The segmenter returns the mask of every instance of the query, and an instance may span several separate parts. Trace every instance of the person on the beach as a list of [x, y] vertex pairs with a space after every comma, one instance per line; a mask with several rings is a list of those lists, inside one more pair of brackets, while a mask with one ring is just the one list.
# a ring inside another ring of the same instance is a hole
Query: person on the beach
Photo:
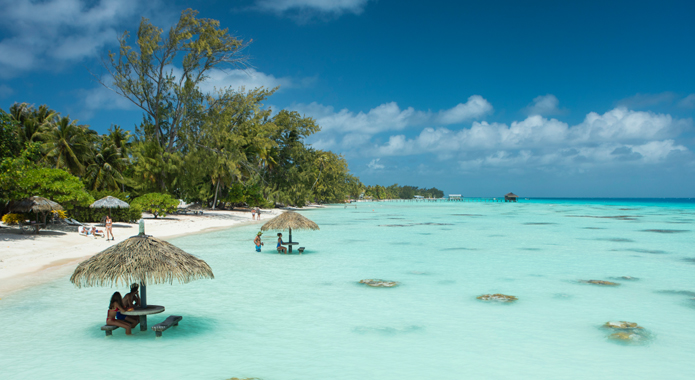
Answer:
[[259, 252], [261, 252], [261, 246], [264, 245], [261, 240], [261, 238], [262, 232], [258, 232], [257, 235], [254, 240], [254, 243], [256, 247], [256, 251]]
[[107, 214], [105, 221], [106, 235], [106, 239], [108, 242], [109, 238], [109, 233], [111, 236], [111, 240], [114, 240], [112, 229], [112, 219]]
[[126, 330], [126, 335], [132, 335], [131, 331], [132, 327], [130, 323], [125, 321], [126, 316], [120, 313], [126, 311], [122, 304], [122, 298], [120, 292], [115, 292], [112, 296], [109, 304], [109, 308], [107, 314], [106, 325], [121, 327]]
[[256, 208], [257, 220], [261, 220], [261, 211], [259, 207]]
[[[141, 303], [139, 295], [139, 286], [136, 282], [130, 285], [130, 292], [123, 296], [122, 303], [126, 311], [132, 311], [136, 307], [140, 307]], [[133, 329], [139, 322], [139, 318], [134, 316], [126, 316], [125, 321], [130, 324]], [[116, 315], [120, 314], [120, 312]]]
[[252, 208], [252, 220], [255, 220], [256, 218], [256, 208]]
[[281, 252], [286, 254], [287, 252], [287, 248], [282, 246], [282, 245], [284, 242], [282, 240], [282, 234], [280, 233], [277, 234], [278, 238], [277, 249], [279, 253]]

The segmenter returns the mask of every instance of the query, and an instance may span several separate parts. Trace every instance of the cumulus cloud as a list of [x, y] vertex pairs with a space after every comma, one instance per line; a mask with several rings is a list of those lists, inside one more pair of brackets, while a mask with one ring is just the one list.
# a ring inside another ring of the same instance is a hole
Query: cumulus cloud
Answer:
[[491, 104], [479, 95], [470, 96], [466, 103], [461, 103], [450, 109], [437, 112], [425, 111], [418, 111], [411, 107], [402, 110], [395, 102], [382, 104], [366, 112], [360, 112], [356, 113], [345, 109], [336, 112], [332, 106], [325, 106], [314, 102], [310, 104], [298, 104], [289, 108], [316, 119], [323, 132], [358, 133], [364, 135], [371, 135], [386, 131], [396, 131], [415, 126], [456, 124], [481, 117], [492, 112], [493, 108]]
[[544, 116], [557, 115], [563, 112], [558, 108], [559, 100], [552, 94], [548, 94], [544, 96], [539, 96], [533, 99], [533, 103], [528, 105], [525, 110], [526, 115], [540, 115]]
[[374, 170], [383, 169], [385, 166], [381, 164], [377, 163], [380, 161], [380, 158], [375, 158], [377, 159], [373, 159], [370, 163], [367, 164], [368, 168]]
[[533, 149], [564, 146], [575, 146], [608, 142], [626, 142], [647, 141], [672, 138], [692, 127], [692, 119], [674, 119], [669, 115], [633, 111], [623, 108], [617, 108], [600, 115], [593, 112], [588, 114], [582, 123], [571, 127], [567, 123], [554, 119], [547, 119], [538, 115], [530, 116], [522, 121], [516, 121], [508, 125], [501, 123], [474, 122], [470, 128], [465, 128], [457, 131], [442, 127], [438, 128], [427, 127], [417, 136], [409, 139], [402, 135], [391, 136], [386, 143], [375, 148], [376, 153], [383, 156], [429, 153], [440, 154], [447, 151], [481, 151], [495, 149]]
[[209, 79], [202, 83], [200, 88], [204, 92], [213, 92], [215, 88], [219, 89], [227, 87], [238, 89], [244, 86], [247, 90], [259, 87], [272, 88], [280, 86], [283, 89], [301, 86], [304, 81], [297, 83], [288, 77], [282, 77], [278, 78], [271, 74], [267, 74], [251, 68], [244, 70], [237, 69], [231, 70], [211, 70], [209, 73]]
[[346, 13], [358, 15], [362, 13], [369, 0], [256, 0], [254, 8], [257, 10], [275, 13], [279, 15], [286, 15], [293, 18], [299, 22], [305, 22], [315, 17], [324, 18], [334, 18]]
[[126, 21], [137, 20], [139, 15], [153, 5], [153, 2], [142, 2], [135, 0], [101, 0], [94, 2], [79, 0], [49, 0], [40, 2], [29, 0], [0, 0], [0, 12], [3, 16], [3, 22], [0, 28], [5, 30], [5, 37], [0, 42], [0, 75], [7, 77], [15, 76], [26, 71], [59, 67], [63, 64], [79, 61], [89, 56], [96, 56], [101, 49], [108, 44], [116, 43], [116, 38], [122, 31], [121, 25]]
[[459, 168], [465, 171], [475, 171], [485, 168], [541, 167], [565, 169], [563, 168], [585, 169], [590, 167], [623, 165], [627, 164], [640, 165], [661, 163], [668, 159], [670, 155], [687, 152], [687, 148], [681, 145], [677, 145], [672, 139], [662, 141], [653, 141], [638, 145], [625, 145], [609, 143], [592, 146], [585, 146], [573, 148], [561, 148], [548, 152], [528, 150], [511, 151], [503, 150], [487, 153], [480, 157], [458, 161]]

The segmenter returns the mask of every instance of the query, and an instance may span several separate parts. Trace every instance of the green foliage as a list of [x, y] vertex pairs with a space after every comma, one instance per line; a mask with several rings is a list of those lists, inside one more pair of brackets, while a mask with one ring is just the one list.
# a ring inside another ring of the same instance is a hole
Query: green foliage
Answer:
[[84, 186], [80, 179], [63, 170], [41, 167], [34, 164], [21, 157], [16, 159], [5, 159], [0, 165], [0, 192], [5, 200], [18, 200], [32, 196], [41, 196], [52, 200], [60, 204], [67, 209], [77, 206], [90, 204], [95, 200], [85, 191]]
[[160, 216], [165, 217], [166, 215], [175, 211], [179, 202], [168, 194], [156, 193], [149, 193], [135, 199], [130, 205], [135, 206], [154, 215], [156, 218]]
[[[221, 204], [260, 206], [267, 207], [277, 204], [300, 206], [313, 202], [325, 203], [338, 202], [364, 194], [378, 199], [393, 198], [411, 198], [415, 195], [440, 197], [444, 194], [436, 189], [421, 189], [410, 186], [365, 186], [350, 172], [345, 158], [328, 151], [317, 150], [306, 144], [305, 139], [321, 130], [313, 119], [288, 110], [273, 111], [263, 105], [277, 89], [220, 88], [208, 93], [200, 89], [213, 69], [245, 66], [246, 58], [240, 54], [246, 43], [230, 35], [216, 20], [197, 18], [197, 12], [190, 10], [183, 11], [176, 25], [166, 32], [143, 18], [134, 41], [129, 41], [128, 31], [119, 38], [120, 49], [105, 57], [105, 67], [113, 78], [112, 89], [142, 109], [144, 118], [133, 134], [116, 125], [111, 126], [107, 134], [100, 136], [88, 127], [61, 115], [45, 105], [35, 107], [26, 103], [14, 103], [7, 114], [0, 112], [0, 198], [6, 201], [32, 195], [41, 195], [59, 202], [84, 221], [98, 221], [108, 210], [96, 210], [85, 207], [95, 198], [111, 195], [132, 203], [130, 211], [111, 210], [114, 219], [126, 221], [139, 219], [141, 210], [152, 211], [156, 218], [172, 211], [179, 204], [171, 195], [189, 202], [200, 202], [214, 208]], [[137, 201], [132, 196], [143, 194]]]
[[44, 128], [38, 135], [39, 139], [44, 142], [42, 145], [42, 149], [45, 155], [44, 159], [54, 167], [60, 169], [64, 169], [75, 175], [83, 175], [85, 170], [92, 142], [95, 140], [96, 132], [83, 125], [77, 125], [77, 120], [70, 120], [69, 117], [62, 117], [49, 127]]
[[115, 209], [94, 208], [84, 207], [76, 207], [69, 212], [69, 216], [81, 222], [90, 223], [98, 223], [103, 221], [106, 215], [110, 214], [113, 221], [116, 222], [135, 222], [142, 218], [142, 210], [139, 206], [131, 204], [131, 208]]
[[415, 186], [399, 186], [395, 184], [388, 187], [384, 187], [379, 185], [371, 186], [367, 186], [364, 190], [365, 197], [376, 199], [411, 199], [416, 195], [420, 195], [426, 198], [442, 198], [444, 195], [443, 191], [435, 188], [434, 187], [430, 189], [424, 188], [421, 189]]
[[[177, 144], [182, 136], [181, 131], [186, 125], [188, 113], [197, 111], [203, 104], [198, 85], [207, 79], [209, 71], [217, 67], [244, 66], [246, 58], [239, 53], [247, 44], [230, 35], [227, 29], [220, 29], [218, 20], [197, 18], [197, 11], [187, 9], [181, 13], [179, 21], [166, 33], [143, 17], [138, 30], [136, 43], [132, 46], [128, 44], [129, 33], [125, 32], [119, 39], [120, 47], [118, 53], [110, 52], [105, 67], [113, 77], [113, 90], [132, 102], [143, 110], [149, 123], [148, 128], [143, 131], [148, 140], [154, 141], [168, 153], [172, 153], [177, 150]], [[182, 74], [177, 78], [170, 66], [175, 63], [182, 66]]]
[[10, 115], [1, 110], [0, 111], [0, 161], [6, 158], [16, 157], [20, 154], [22, 146], [20, 136], [20, 129], [18, 123], [12, 119]]

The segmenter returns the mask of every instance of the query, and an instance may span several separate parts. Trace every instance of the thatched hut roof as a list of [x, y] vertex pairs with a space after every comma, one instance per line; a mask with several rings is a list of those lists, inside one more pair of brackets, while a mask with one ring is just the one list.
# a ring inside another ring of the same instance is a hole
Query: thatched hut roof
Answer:
[[509, 192], [511, 193], [506, 194], [505, 197], [517, 197], [518, 199], [518, 195], [514, 195], [516, 194]]
[[70, 279], [77, 287], [88, 286], [98, 286], [127, 285], [133, 283], [142, 283], [146, 285], [164, 283], [172, 283], [176, 280], [181, 283], [185, 283], [198, 279], [206, 278], [213, 279], [214, 276], [210, 267], [206, 262], [187, 253], [170, 243], [145, 235], [138, 235], [130, 238], [101, 252], [78, 265]]
[[96, 201], [90, 205], [90, 208], [129, 208], [130, 206], [129, 204], [115, 197], [111, 196], [107, 196], [103, 198]]
[[47, 212], [55, 210], [63, 210], [63, 207], [59, 204], [55, 202], [45, 198], [37, 196], [31, 196], [33, 197], [26, 198], [18, 202], [13, 203], [10, 208], [11, 212], [27, 213], [28, 212]]
[[295, 230], [319, 230], [319, 226], [314, 222], [303, 216], [302, 215], [292, 211], [287, 211], [278, 216], [266, 223], [261, 228], [262, 231], [275, 230], [286, 230], [290, 229]]

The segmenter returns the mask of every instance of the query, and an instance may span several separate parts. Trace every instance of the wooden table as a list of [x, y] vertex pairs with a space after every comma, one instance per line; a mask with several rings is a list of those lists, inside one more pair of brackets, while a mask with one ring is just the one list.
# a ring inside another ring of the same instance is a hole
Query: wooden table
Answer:
[[288, 253], [292, 253], [292, 246], [295, 245], [299, 245], [299, 243], [297, 242], [283, 242], [282, 245], [287, 245], [288, 247]]
[[128, 316], [139, 316], [140, 322], [139, 321], [140, 327], [140, 331], [147, 331], [147, 315], [156, 314], [161, 313], [165, 311], [165, 307], [157, 305], [148, 305], [143, 308], [138, 308], [131, 311], [122, 312], [121, 314]]

